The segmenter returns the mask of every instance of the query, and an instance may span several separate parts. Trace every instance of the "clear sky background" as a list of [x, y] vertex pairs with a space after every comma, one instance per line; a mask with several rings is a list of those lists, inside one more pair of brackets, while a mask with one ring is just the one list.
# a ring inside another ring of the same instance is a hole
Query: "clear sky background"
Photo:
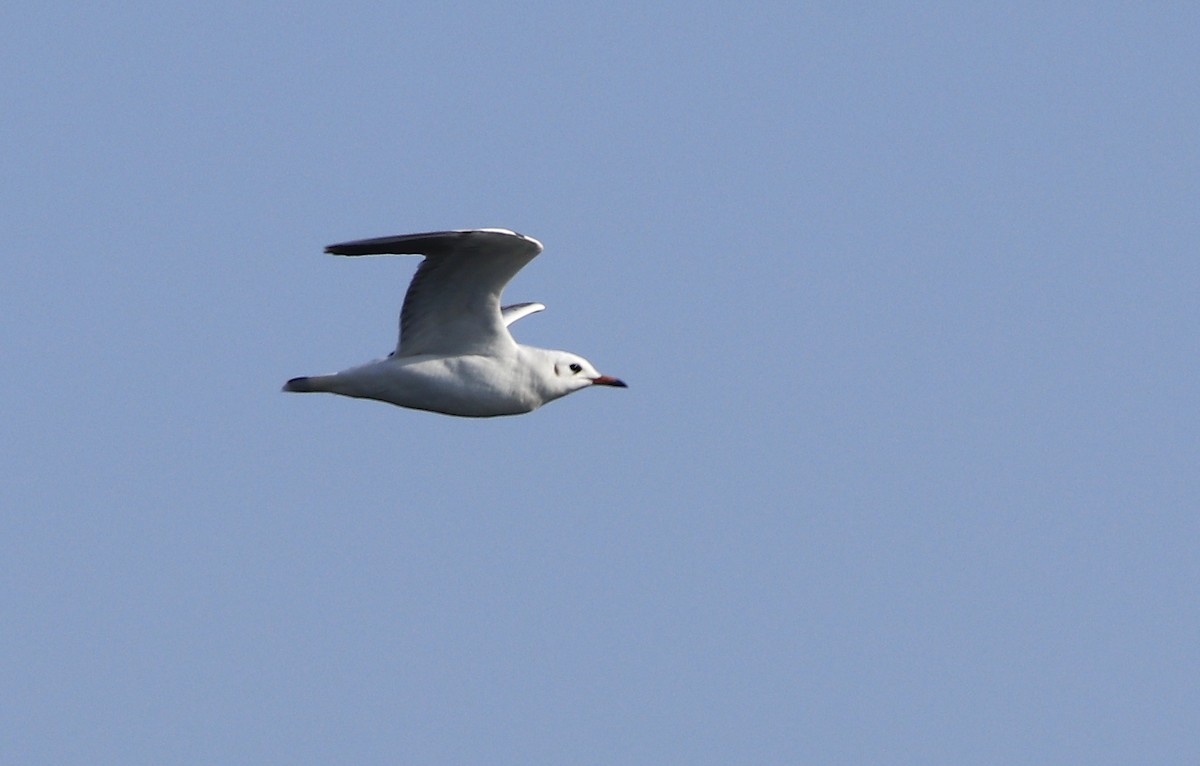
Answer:
[[[1200, 339], [1200, 13], [1186, 4], [1070, 3], [328, 3], [43, 3], [18, 3], [0, 13], [2, 300], [0, 447], [0, 762], [7, 764], [1194, 764], [1200, 762]], [[522, 417], [468, 421], [331, 396], [280, 394], [283, 381], [383, 356], [394, 344], [399, 303], [417, 258], [336, 259], [320, 252], [331, 241], [479, 225], [511, 228], [543, 240], [547, 250], [509, 285], [507, 301], [542, 300], [550, 309], [514, 326], [518, 341], [579, 352], [630, 389], [584, 391]]]

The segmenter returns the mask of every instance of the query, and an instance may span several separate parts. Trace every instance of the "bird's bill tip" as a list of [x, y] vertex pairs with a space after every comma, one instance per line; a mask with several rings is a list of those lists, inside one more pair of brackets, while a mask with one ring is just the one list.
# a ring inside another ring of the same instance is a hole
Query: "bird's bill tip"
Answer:
[[608, 375], [602, 375], [592, 380], [593, 385], [601, 385], [624, 388], [628, 387], [626, 383], [619, 379]]

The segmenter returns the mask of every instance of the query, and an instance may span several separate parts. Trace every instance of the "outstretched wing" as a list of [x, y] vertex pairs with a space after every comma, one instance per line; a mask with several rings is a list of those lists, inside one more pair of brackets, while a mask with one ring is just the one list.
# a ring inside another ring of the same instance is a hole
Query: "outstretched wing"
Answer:
[[328, 246], [324, 252], [337, 255], [410, 254], [426, 256], [407, 289], [401, 313], [397, 356], [478, 354], [493, 355], [510, 350], [516, 346], [505, 325], [534, 310], [526, 305], [519, 315], [506, 319], [501, 313], [500, 296], [504, 287], [519, 270], [543, 250], [537, 240], [503, 229], [478, 229], [403, 235], [355, 241]]

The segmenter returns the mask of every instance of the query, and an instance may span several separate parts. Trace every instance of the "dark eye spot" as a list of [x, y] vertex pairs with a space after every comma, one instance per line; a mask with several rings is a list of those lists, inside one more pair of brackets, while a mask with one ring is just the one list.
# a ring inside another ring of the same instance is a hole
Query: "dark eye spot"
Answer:
[[577, 363], [572, 363], [568, 366], [573, 373], [578, 373], [582, 371], [581, 365]]

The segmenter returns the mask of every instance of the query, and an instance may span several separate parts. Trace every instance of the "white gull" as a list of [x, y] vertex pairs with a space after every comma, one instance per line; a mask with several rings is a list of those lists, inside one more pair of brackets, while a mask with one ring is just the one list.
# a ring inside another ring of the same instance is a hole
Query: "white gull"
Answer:
[[513, 321], [546, 308], [541, 303], [524, 303], [500, 307], [500, 292], [516, 273], [543, 250], [540, 241], [503, 229], [475, 229], [382, 237], [327, 246], [324, 252], [337, 255], [409, 254], [426, 256], [407, 289], [400, 315], [398, 347], [387, 357], [332, 374], [292, 378], [282, 390], [296, 392], [326, 392], [381, 401], [405, 407], [465, 417], [485, 417], [526, 413], [550, 401], [594, 385], [626, 387], [620, 379], [600, 374], [586, 359], [568, 352], [516, 344], [507, 328]]

